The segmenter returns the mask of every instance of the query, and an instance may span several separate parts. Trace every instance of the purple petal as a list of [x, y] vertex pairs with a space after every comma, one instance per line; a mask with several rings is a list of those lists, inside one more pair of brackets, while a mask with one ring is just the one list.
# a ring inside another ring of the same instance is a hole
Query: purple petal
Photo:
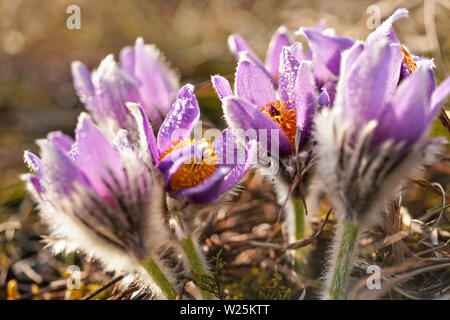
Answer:
[[306, 140], [309, 136], [312, 126], [313, 118], [318, 102], [317, 91], [314, 79], [312, 63], [306, 60], [301, 63], [298, 71], [295, 86], [296, 94], [294, 98], [294, 103], [296, 108], [297, 126], [301, 134], [299, 145], [303, 145]]
[[189, 197], [193, 202], [198, 203], [207, 203], [216, 200], [221, 192], [219, 191], [223, 181], [225, 175], [227, 174], [229, 170], [228, 168], [220, 167], [207, 179], [198, 185], [190, 188], [184, 188], [174, 192], [170, 194], [176, 198]]
[[235, 91], [238, 96], [244, 98], [250, 102], [261, 107], [272, 102], [276, 101], [276, 95], [274, 86], [271, 78], [259, 67], [247, 59], [242, 58], [238, 65], [236, 74]]
[[431, 102], [430, 117], [434, 117], [434, 116], [437, 112], [442, 104], [447, 98], [450, 94], [450, 77], [449, 77], [443, 81], [434, 91], [432, 94], [431, 98]]
[[383, 109], [380, 116], [379, 115], [378, 124], [371, 140], [371, 146], [375, 147], [389, 139], [391, 139], [396, 136], [397, 129], [398, 123], [397, 125], [397, 120], [395, 112], [391, 104], [387, 103]]
[[398, 40], [392, 27], [393, 23], [397, 20], [404, 17], [408, 17], [408, 11], [405, 9], [397, 9], [393, 14], [378, 27], [367, 37], [366, 42], [367, 46], [371, 46], [381, 39], [385, 39], [390, 42], [396, 42], [397, 44]]
[[229, 126], [235, 131], [241, 130], [250, 134], [253, 129], [258, 141], [267, 141], [267, 150], [271, 150], [272, 130], [276, 130], [278, 132], [279, 146], [279, 150], [280, 155], [290, 154], [292, 151], [289, 139], [288, 138], [275, 121], [261, 111], [259, 107], [245, 100], [238, 97], [229, 97], [224, 99], [222, 106], [223, 108], [225, 118]]
[[128, 108], [126, 106], [126, 102], [133, 102], [138, 103], [141, 99], [137, 89], [139, 85], [138, 81], [123, 70], [119, 68], [112, 55], [108, 55], [101, 63], [99, 67], [93, 75], [93, 82], [96, 89], [96, 95], [95, 108], [90, 110], [96, 120], [100, 122], [106, 118], [113, 118], [120, 128], [128, 129], [130, 116]]
[[268, 47], [268, 50], [266, 56], [266, 68], [270, 73], [275, 78], [278, 74], [280, 59], [280, 55], [281, 51], [284, 46], [290, 46], [291, 44], [286, 28], [282, 26], [278, 28], [278, 29], [272, 37]]
[[135, 52], [133, 47], [127, 46], [122, 49], [120, 53], [120, 62], [121, 68], [131, 75], [135, 76]]
[[432, 58], [430, 59], [424, 57], [412, 55], [413, 60], [416, 62], [417, 66], [423, 65], [424, 67], [432, 70], [436, 67]]
[[[324, 86], [329, 94], [333, 105], [338, 105], [343, 106], [347, 103], [346, 98], [346, 90], [347, 80], [355, 62], [364, 50], [364, 44], [358, 40], [351, 48], [343, 52], [339, 80], [336, 86], [334, 81], [332, 82], [327, 82]], [[333, 84], [331, 88], [330, 87], [331, 84]]]
[[399, 83], [410, 76], [411, 74], [408, 69], [405, 63], [403, 62], [401, 66], [400, 76], [399, 81]]
[[367, 49], [361, 54], [358, 57], [352, 65], [351, 69], [345, 76], [344, 103], [346, 113], [353, 114], [354, 121], [368, 121], [372, 119], [377, 119], [380, 115], [384, 104], [391, 91], [391, 87], [398, 82], [401, 60], [402, 62], [401, 54], [398, 48], [392, 47], [387, 42], [382, 41]]
[[39, 176], [41, 176], [42, 167], [41, 160], [38, 156], [28, 151], [25, 151], [24, 154], [24, 158], [25, 162], [29, 168], [29, 169], [33, 171]]
[[[196, 159], [200, 159], [204, 158], [204, 154], [206, 150], [209, 150], [207, 142], [203, 142], [201, 143], [191, 144], [180, 149], [176, 150], [172, 152], [162, 159], [158, 167], [165, 176], [166, 180], [165, 187], [170, 192], [170, 188], [171, 180], [178, 170], [183, 164], [191, 164], [192, 158]], [[226, 169], [226, 172], [228, 172], [229, 168], [222, 168], [218, 167], [218, 169]], [[192, 188], [183, 188], [183, 190], [187, 190]], [[210, 179], [210, 178], [206, 179], [205, 182]]]
[[52, 132], [47, 135], [47, 139], [55, 145], [61, 150], [66, 153], [69, 153], [74, 143], [74, 140], [69, 136], [61, 132], [57, 131], [56, 132]]
[[42, 179], [39, 180], [46, 192], [53, 192], [59, 194], [68, 194], [73, 191], [75, 183], [81, 184], [82, 186], [87, 187], [90, 185], [88, 180], [81, 170], [76, 166], [74, 162], [65, 155], [64, 152], [47, 140], [41, 140], [36, 141], [41, 151], [42, 175]]
[[258, 57], [252, 50], [241, 36], [237, 34], [233, 34], [228, 37], [228, 45], [231, 52], [235, 55], [237, 60], [239, 61], [240, 57], [240, 53], [246, 51], [249, 56], [253, 62], [261, 66], [263, 66], [262, 62]]
[[142, 98], [144, 108], [153, 123], [160, 123], [161, 115], [165, 115], [170, 109], [178, 87], [178, 80], [173, 72], [168, 67], [163, 60], [160, 53], [154, 46], [144, 45], [142, 38], [137, 38], [135, 46], [135, 74], [142, 84], [139, 88], [139, 92]]
[[244, 157], [238, 160], [235, 166], [233, 166], [223, 179], [223, 180], [218, 191], [220, 194], [226, 192], [237, 184], [247, 172], [255, 162], [256, 155], [257, 151], [257, 145], [256, 141], [252, 140], [247, 145], [244, 153]]
[[329, 105], [332, 106], [334, 102], [336, 95], [336, 93], [337, 81], [328, 81], [330, 82], [326, 82], [322, 87], [322, 90], [327, 92], [327, 93], [329, 97]]
[[387, 83], [387, 87], [385, 95], [385, 101], [389, 101], [392, 96], [396, 90], [400, 79], [401, 67], [403, 63], [403, 59], [401, 54], [401, 50], [399, 45], [395, 43], [390, 44], [391, 57]]
[[37, 194], [37, 196], [38, 194], [40, 197], [44, 190], [42, 187], [41, 182], [39, 177], [33, 175], [29, 175], [28, 178], [31, 184], [31, 185], [34, 189]]
[[211, 77], [211, 80], [212, 84], [216, 91], [220, 99], [222, 99], [228, 96], [232, 96], [233, 92], [230, 85], [228, 80], [225, 78], [221, 76], [217, 75]]
[[[411, 56], [413, 59], [417, 66], [422, 65], [424, 65], [426, 68], [433, 69], [435, 68], [434, 60], [418, 56], [412, 55]], [[411, 74], [408, 69], [408, 68], [405, 63], [406, 62], [402, 62], [401, 70], [399, 82], [400, 82], [410, 76]]]
[[127, 106], [130, 110], [136, 121], [139, 132], [140, 146], [144, 161], [150, 160], [153, 164], [157, 165], [159, 163], [159, 159], [160, 153], [158, 149], [155, 137], [151, 126], [146, 116], [144, 111], [140, 105], [136, 104], [128, 103]]
[[430, 105], [430, 98], [432, 90], [434, 86], [434, 81], [429, 71], [425, 68], [418, 68], [411, 76], [401, 84], [387, 107], [391, 107], [395, 114], [396, 120], [396, 133], [394, 137], [397, 141], [405, 141], [409, 144], [413, 143], [422, 136], [431, 119], [427, 117], [427, 111]]
[[[326, 28], [326, 20], [322, 19], [316, 24], [315, 30], [323, 34]], [[313, 53], [310, 47], [307, 47], [306, 52], [305, 59], [310, 60], [314, 59], [313, 58]], [[302, 28], [301, 28], [296, 32], [294, 33], [297, 35], [302, 35], [303, 33]]]
[[185, 163], [189, 163], [193, 157], [197, 157], [203, 154], [204, 150], [209, 146], [205, 141], [200, 143], [193, 143], [174, 150], [161, 159], [158, 165], [159, 170], [166, 175], [167, 187], [170, 182], [171, 177], [176, 171], [181, 164]]
[[353, 46], [347, 50], [343, 52], [342, 57], [343, 59], [341, 68], [340, 73], [340, 77], [344, 77], [344, 72], [351, 69], [356, 60], [363, 51], [364, 51], [365, 47], [363, 42], [359, 41], [355, 42]]
[[341, 53], [353, 45], [354, 41], [348, 38], [331, 36], [325, 35], [315, 29], [303, 28], [301, 30], [307, 39], [310, 47], [313, 53], [313, 59], [316, 77], [321, 81], [324, 82], [331, 80], [339, 74]]
[[71, 69], [74, 87], [80, 100], [85, 106], [87, 110], [91, 111], [94, 107], [93, 105], [95, 97], [95, 89], [91, 79], [91, 75], [87, 67], [82, 63], [78, 61], [74, 61], [71, 65]]
[[101, 196], [108, 196], [110, 193], [108, 186], [115, 186], [119, 183], [123, 182], [124, 178], [123, 173], [123, 168], [120, 157], [118, 153], [93, 123], [88, 114], [82, 113], [79, 118], [76, 130], [76, 146], [78, 150], [78, 156], [76, 160], [78, 167], [82, 169], [94, 187]]
[[320, 32], [323, 33], [326, 27], [326, 20], [322, 19], [317, 23], [317, 24], [315, 29]]
[[322, 89], [322, 91], [319, 95], [318, 100], [318, 105], [323, 106], [330, 106], [331, 104], [331, 100], [329, 95], [326, 89]]
[[182, 139], [189, 137], [192, 130], [200, 115], [200, 111], [196, 97], [193, 91], [193, 85], [187, 84], [180, 89], [176, 100], [172, 108], [162, 124], [158, 134], [157, 144], [159, 149], [161, 152], [168, 149], [173, 143]]
[[[280, 99], [285, 102], [292, 101], [296, 93], [295, 90], [295, 83], [297, 76], [298, 70], [300, 66], [300, 63], [292, 53], [289, 47], [284, 47], [281, 52], [280, 58], [279, 75], [279, 79], [278, 79]], [[295, 107], [292, 103], [288, 106]]]
[[270, 78], [274, 87], [278, 86], [277, 85], [275, 80], [255, 53], [251, 49], [246, 43], [244, 39], [238, 35], [231, 35], [228, 39], [228, 44], [231, 51], [235, 54], [238, 61], [242, 60], [243, 56], [247, 60], [252, 62], [258, 67], [266, 74], [268, 78]]
[[[289, 50], [293, 57], [299, 62], [300, 62], [306, 59], [306, 58], [303, 51], [303, 47], [301, 43], [297, 42], [290, 46], [288, 50]], [[280, 58], [281, 60], [281, 57]]]
[[24, 181], [28, 181], [31, 188], [33, 188], [37, 195], [41, 196], [40, 195], [43, 191], [43, 189], [41, 185], [40, 179], [42, 179], [42, 166], [41, 159], [37, 156], [29, 151], [25, 151], [24, 154], [24, 159], [26, 163], [30, 170], [37, 174], [33, 175], [35, 174], [26, 174], [21, 176]]
[[219, 160], [217, 166], [221, 166], [232, 167], [239, 163], [242, 158], [244, 154], [244, 150], [238, 143], [233, 133], [231, 128], [227, 128], [218, 136], [215, 139], [212, 145], [215, 151], [216, 151], [216, 155]]

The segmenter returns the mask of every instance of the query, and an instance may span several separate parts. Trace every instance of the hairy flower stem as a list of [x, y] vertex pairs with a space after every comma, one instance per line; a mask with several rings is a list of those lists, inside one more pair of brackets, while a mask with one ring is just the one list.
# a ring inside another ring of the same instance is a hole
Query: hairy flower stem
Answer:
[[[305, 222], [303, 200], [299, 197], [292, 197], [292, 201], [294, 206], [295, 218], [295, 241], [298, 241], [304, 239], [306, 231], [305, 230]], [[295, 250], [294, 259], [295, 257], [295, 268], [298, 273], [304, 275], [306, 266], [306, 248], [299, 248]]]
[[141, 262], [141, 264], [152, 279], [169, 301], [170, 300], [175, 300], [177, 296], [177, 292], [172, 285], [165, 275], [159, 267], [153, 258], [149, 258]]
[[[186, 212], [182, 213], [178, 204], [172, 198], [166, 198], [167, 208], [167, 212], [172, 218], [172, 223], [175, 233], [175, 238], [185, 258], [186, 269], [188, 269], [193, 279], [194, 277], [193, 272], [200, 275], [209, 275], [208, 269], [204, 261], [206, 260], [203, 253], [200, 249], [197, 240], [192, 232], [193, 228], [192, 224], [181, 217], [186, 216]], [[205, 290], [201, 290], [203, 299], [207, 300], [211, 300], [215, 297], [211, 293]]]
[[[186, 256], [192, 269], [195, 273], [203, 275], [204, 274], [210, 274], [204, 265], [202, 257], [203, 253], [199, 249], [194, 241], [195, 241], [192, 237], [188, 237], [180, 241], [180, 245]], [[202, 295], [205, 300], [213, 300], [213, 295], [208, 291], [202, 289]]]
[[333, 258], [331, 259], [328, 271], [329, 275], [328, 279], [329, 282], [328, 291], [323, 297], [330, 300], [342, 300], [346, 299], [347, 293], [348, 280], [353, 266], [352, 263], [359, 234], [360, 229], [360, 225], [352, 221], [340, 221], [338, 228], [339, 228], [335, 236], [335, 248], [333, 248]]

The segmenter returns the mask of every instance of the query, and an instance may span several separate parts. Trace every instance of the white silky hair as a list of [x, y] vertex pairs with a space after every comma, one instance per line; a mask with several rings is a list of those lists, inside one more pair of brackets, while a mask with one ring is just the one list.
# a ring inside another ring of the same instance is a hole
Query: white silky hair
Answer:
[[[402, 182], [406, 179], [415, 177], [420, 173], [424, 166], [433, 163], [440, 152], [440, 146], [444, 141], [440, 138], [428, 139], [425, 135], [409, 149], [405, 151], [404, 144], [388, 140], [371, 151], [370, 139], [377, 125], [375, 120], [370, 121], [360, 130], [358, 136], [354, 134], [353, 123], [344, 117], [342, 108], [336, 106], [332, 109], [325, 109], [317, 116], [314, 136], [317, 142], [317, 149], [318, 158], [317, 162], [319, 175], [335, 210], [336, 217], [370, 225], [378, 222], [377, 217], [383, 208], [384, 200], [393, 198]], [[361, 208], [365, 212], [356, 212]]]
[[[326, 289], [330, 286], [333, 273], [332, 266], [336, 265], [344, 221], [351, 221], [360, 225], [360, 231], [358, 237], [370, 226], [380, 222], [385, 201], [394, 198], [405, 179], [412, 178], [419, 175], [424, 165], [428, 165], [434, 162], [440, 153], [440, 147], [446, 139], [436, 138], [430, 139], [424, 134], [409, 150], [405, 151], [403, 143], [395, 143], [391, 140], [387, 140], [375, 149], [371, 151], [370, 139], [377, 125], [377, 121], [370, 121], [360, 130], [358, 136], [354, 136], [354, 128], [351, 122], [344, 117], [342, 108], [336, 106], [332, 109], [325, 109], [317, 116], [314, 134], [317, 144], [317, 152], [318, 158], [317, 165], [321, 185], [326, 191], [339, 223], [337, 230], [328, 253], [328, 269], [324, 273], [322, 278]], [[351, 256], [352, 265], [358, 254], [358, 244]], [[322, 298], [327, 299], [328, 290], [324, 289]]]
[[[316, 142], [317, 166], [319, 181], [318, 185], [325, 190], [339, 222], [337, 230], [328, 253], [328, 268], [323, 275], [323, 281], [325, 288], [323, 298], [328, 298], [328, 291], [333, 273], [333, 268], [336, 264], [344, 222], [351, 222], [360, 226], [358, 237], [370, 226], [380, 222], [385, 201], [393, 199], [396, 195], [404, 180], [419, 175], [424, 166], [433, 163], [441, 152], [440, 147], [446, 140], [441, 138], [427, 138], [429, 128], [423, 132], [423, 136], [410, 146], [406, 146], [406, 142], [396, 142], [393, 137], [375, 146], [372, 142], [372, 137], [378, 125], [377, 120], [372, 120], [358, 128], [352, 118], [345, 114], [344, 106], [345, 98], [343, 94], [345, 87], [349, 70], [347, 61], [355, 51], [362, 44], [357, 42], [353, 47], [343, 52], [341, 60], [341, 74], [337, 87], [337, 95], [332, 109], [324, 109], [316, 117], [313, 135]], [[351, 257], [351, 267], [358, 254], [357, 238], [356, 245]], [[341, 283], [340, 286], [347, 286], [347, 283]], [[382, 48], [382, 43], [377, 47]], [[341, 275], [342, 280], [346, 277]]]
[[39, 205], [41, 218], [48, 227], [50, 236], [46, 241], [54, 253], [66, 253], [77, 251], [99, 260], [108, 271], [129, 274], [133, 281], [138, 282], [143, 290], [150, 291], [154, 297], [164, 299], [164, 295], [142, 267], [141, 261], [150, 258], [157, 262], [159, 267], [172, 284], [176, 284], [176, 274], [171, 270], [165, 267], [159, 256], [160, 250], [170, 242], [170, 237], [164, 221], [163, 200], [164, 191], [163, 180], [157, 171], [145, 165], [126, 139], [126, 131], [118, 133], [113, 142], [119, 154], [127, 182], [114, 185], [109, 187], [111, 194], [120, 204], [119, 208], [106, 204], [102, 198], [92, 189], [75, 183], [71, 191], [66, 195], [62, 195], [53, 191], [49, 188], [40, 194], [36, 192], [28, 177], [24, 177], [33, 197]]
[[[331, 285], [334, 270], [331, 266], [335, 266], [338, 258], [340, 246], [340, 240], [343, 235], [344, 228], [343, 224], [339, 223], [338, 222], [336, 231], [331, 242], [331, 244], [327, 250], [326, 257], [327, 262], [325, 264], [326, 268], [321, 276], [321, 282], [324, 286], [321, 291], [320, 297], [323, 301], [328, 299], [329, 289]], [[351, 255], [351, 259], [350, 265], [353, 266], [359, 254], [359, 246], [355, 245]], [[359, 232], [357, 238], [355, 242], [357, 244], [362, 235], [362, 232]], [[345, 278], [346, 275], [340, 274], [341, 279]], [[341, 285], [347, 286], [348, 284], [344, 283]], [[337, 270], [342, 271], [342, 269], [340, 268]]]

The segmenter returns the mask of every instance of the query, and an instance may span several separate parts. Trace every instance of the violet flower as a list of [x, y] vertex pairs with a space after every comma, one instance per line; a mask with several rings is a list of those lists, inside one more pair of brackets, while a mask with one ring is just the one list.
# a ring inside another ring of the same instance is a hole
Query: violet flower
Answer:
[[136, 119], [141, 133], [141, 152], [145, 158], [152, 162], [165, 176], [165, 187], [168, 193], [175, 199], [188, 199], [195, 203], [206, 203], [216, 200], [222, 194], [234, 187], [253, 164], [256, 153], [256, 147], [254, 142], [249, 142], [243, 151], [239, 146], [229, 130], [225, 130], [213, 143], [203, 139], [197, 140], [190, 138], [191, 132], [199, 119], [200, 111], [192, 86], [188, 84], [181, 88], [171, 109], [160, 128], [158, 135], [156, 139], [141, 107], [135, 104], [129, 104], [129, 107]]
[[57, 240], [52, 243], [55, 251], [69, 251], [78, 250], [101, 261], [107, 269], [134, 275], [159, 298], [174, 299], [178, 293], [174, 290], [176, 275], [173, 271], [165, 267], [159, 257], [159, 249], [169, 243], [169, 232], [164, 224], [162, 199], [164, 190], [157, 177], [143, 161], [128, 143], [125, 132], [120, 131], [112, 145], [94, 124], [89, 115], [82, 113], [79, 118], [74, 141], [68, 136], [58, 132], [49, 134], [47, 139], [37, 140], [40, 150], [40, 157], [25, 151], [25, 160], [34, 173], [25, 176], [28, 187], [40, 207], [40, 214], [50, 229], [50, 237]]
[[[237, 185], [253, 164], [256, 154], [256, 141], [251, 141], [246, 144], [245, 148], [240, 146], [235, 139], [230, 130], [225, 130], [212, 142], [201, 139], [190, 139], [191, 133], [199, 119], [200, 110], [192, 86], [188, 84], [179, 90], [175, 103], [161, 126], [156, 140], [152, 129], [141, 107], [137, 104], [129, 103], [128, 106], [136, 121], [139, 134], [136, 150], [146, 162], [150, 164], [164, 176], [164, 184], [167, 194], [171, 196], [166, 198], [167, 210], [177, 238], [178, 249], [183, 253], [189, 270], [193, 270], [199, 274], [209, 274], [209, 269], [199, 245], [195, 230], [189, 221], [190, 213], [198, 210], [197, 204], [206, 204], [223, 197]], [[203, 289], [202, 294], [205, 299], [213, 298], [211, 294]]]
[[75, 88], [79, 97], [96, 122], [100, 125], [103, 130], [111, 136], [120, 128], [129, 130], [133, 125], [133, 120], [125, 104], [129, 102], [139, 103], [154, 126], [160, 125], [164, 117], [170, 109], [175, 97], [178, 86], [178, 80], [176, 75], [168, 66], [160, 52], [152, 45], [145, 45], [142, 38], [138, 38], [134, 47], [124, 47], [120, 54], [120, 66], [115, 62], [112, 54], [107, 56], [95, 71], [91, 74], [85, 65], [78, 61], [72, 62], [72, 74]]
[[[315, 79], [321, 93], [321, 97], [319, 97], [319, 105], [333, 105], [336, 92], [336, 85], [338, 81], [340, 73], [340, 66], [341, 56], [343, 52], [353, 46], [354, 40], [344, 37], [336, 36], [333, 29], [324, 29], [322, 25], [316, 28], [301, 28], [295, 33], [303, 36], [307, 39], [311, 56], [307, 55], [306, 59], [312, 59]], [[394, 13], [372, 32], [368, 36], [365, 41], [365, 45], [369, 46], [382, 39], [384, 39], [392, 44], [400, 44], [396, 34], [393, 28], [393, 23], [400, 19], [408, 16], [408, 11], [405, 9], [397, 9]], [[425, 64], [430, 68], [434, 67], [432, 59], [428, 59], [416, 56], [413, 56], [414, 61], [418, 63]], [[409, 76], [410, 72], [404, 61], [401, 66], [401, 72], [400, 81]]]
[[[204, 140], [198, 141], [188, 138], [199, 117], [199, 107], [191, 85], [187, 85], [180, 89], [176, 101], [160, 129], [157, 141], [142, 107], [133, 103], [127, 103], [134, 126], [135, 141], [131, 141], [126, 130], [119, 130], [113, 140], [107, 139], [95, 125], [88, 114], [84, 113], [79, 118], [75, 142], [69, 137], [61, 133], [51, 133], [46, 140], [39, 140], [42, 159], [27, 151], [24, 158], [35, 173], [25, 176], [30, 190], [41, 207], [41, 215], [51, 229], [51, 236], [61, 240], [52, 244], [57, 248], [63, 246], [60, 250], [78, 249], [101, 260], [107, 268], [136, 275], [160, 298], [174, 299], [177, 295], [175, 288], [179, 285], [173, 270], [165, 267], [158, 258], [159, 249], [169, 246], [180, 252], [186, 272], [194, 270], [203, 274], [208, 274], [208, 266], [198, 243], [194, 228], [184, 221], [184, 214], [173, 215], [169, 208], [175, 203], [172, 199], [189, 200], [194, 203], [205, 203], [213, 201], [236, 185], [253, 164], [256, 148], [256, 142], [247, 143], [246, 148], [239, 148], [230, 132], [226, 130], [211, 143]], [[165, 220], [176, 218], [170, 224], [176, 232], [170, 232]], [[202, 295], [205, 299], [212, 298], [211, 293], [203, 290]]]
[[227, 123], [235, 132], [252, 129], [258, 131], [258, 141], [264, 138], [267, 142], [267, 150], [271, 149], [272, 134], [276, 135], [279, 145], [278, 151], [280, 156], [286, 156], [294, 153], [306, 142], [311, 130], [312, 120], [317, 104], [318, 97], [314, 81], [311, 62], [304, 60], [299, 63], [296, 57], [302, 49], [296, 45], [285, 47], [281, 50], [279, 70], [279, 85], [277, 90], [272, 80], [250, 57], [247, 52], [242, 52], [238, 65], [236, 73], [234, 93], [226, 77], [212, 76], [212, 83], [222, 101], [222, 106]]
[[416, 175], [423, 165], [431, 163], [436, 157], [441, 139], [431, 139], [427, 137], [431, 123], [443, 102], [450, 93], [450, 78], [446, 79], [440, 86], [436, 88], [432, 71], [426, 64], [419, 65], [414, 73], [398, 85], [403, 61], [400, 46], [383, 37], [372, 42], [357, 43], [343, 54], [341, 63], [340, 78], [333, 108], [323, 110], [320, 115], [316, 118], [314, 136], [317, 142], [318, 171], [329, 196], [339, 223], [336, 242], [327, 279], [325, 298], [338, 299], [345, 299], [347, 282], [357, 241], [362, 229], [379, 221], [380, 213], [383, 208], [383, 200], [392, 198], [396, 190], [404, 179]]
[[352, 39], [344, 37], [335, 36], [332, 29], [325, 29], [321, 28], [301, 28], [295, 33], [297, 34], [305, 36], [308, 41], [309, 56], [307, 58], [313, 60], [313, 71], [315, 79], [323, 99], [329, 98], [321, 103], [321, 105], [332, 105], [334, 99], [337, 81], [339, 77], [339, 73], [341, 53], [352, 46], [354, 42]]
[[[246, 141], [253, 138], [258, 142], [259, 154], [258, 168], [263, 175], [270, 175], [276, 192], [278, 201], [283, 210], [284, 221], [283, 230], [288, 242], [294, 242], [303, 238], [306, 234], [302, 199], [298, 188], [291, 194], [290, 187], [302, 171], [298, 164], [306, 165], [310, 158], [310, 152], [304, 152], [311, 132], [314, 114], [319, 105], [319, 95], [314, 78], [312, 62], [304, 58], [303, 50], [300, 42], [289, 46], [282, 47], [280, 51], [277, 78], [277, 83], [255, 60], [247, 51], [241, 51], [234, 82], [234, 93], [226, 78], [217, 75], [212, 77], [212, 83], [221, 100], [225, 118], [233, 133], [239, 141]], [[304, 265], [299, 249], [295, 253], [297, 266]]]
[[240, 59], [241, 52], [247, 52], [248, 58], [260, 68], [265, 73], [270, 77], [275, 87], [277, 84], [281, 49], [285, 46], [291, 46], [291, 41], [285, 27], [281, 25], [274, 34], [271, 39], [267, 49], [265, 65], [261, 60], [253, 51], [243, 38], [237, 34], [230, 35], [228, 39], [228, 45], [232, 53], [234, 53], [237, 59]]

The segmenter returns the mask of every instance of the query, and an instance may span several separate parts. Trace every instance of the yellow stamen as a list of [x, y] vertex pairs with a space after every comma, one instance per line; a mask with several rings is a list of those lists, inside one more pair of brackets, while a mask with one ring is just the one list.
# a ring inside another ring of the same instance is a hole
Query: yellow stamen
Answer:
[[[208, 142], [208, 145], [204, 151], [203, 154], [196, 158], [192, 157], [189, 163], [185, 163], [181, 165], [172, 177], [169, 186], [170, 191], [176, 191], [184, 188], [188, 188], [196, 186], [200, 184], [207, 179], [212, 176], [216, 169], [216, 165], [218, 162], [218, 158], [216, 154], [216, 151], [213, 147], [211, 142]], [[159, 159], [160, 161], [169, 154], [174, 151], [195, 143], [195, 139], [186, 138], [179, 141], [175, 141], [172, 145], [163, 152], [161, 154]], [[202, 138], [201, 142], [206, 142], [206, 140]]]
[[275, 101], [277, 102], [272, 102], [261, 107], [261, 111], [267, 115], [277, 123], [289, 139], [292, 149], [295, 150], [295, 139], [297, 130], [296, 127], [296, 110], [287, 108], [289, 101], [285, 102], [281, 102], [280, 100]]

